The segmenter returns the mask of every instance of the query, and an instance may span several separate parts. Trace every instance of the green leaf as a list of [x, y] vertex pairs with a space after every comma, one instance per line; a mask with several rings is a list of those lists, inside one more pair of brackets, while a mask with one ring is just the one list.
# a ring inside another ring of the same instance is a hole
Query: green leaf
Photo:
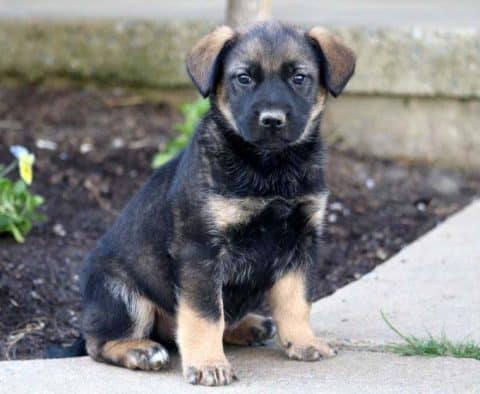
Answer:
[[163, 151], [160, 152], [155, 155], [152, 161], [152, 167], [156, 168], [164, 164], [177, 154], [182, 149], [185, 147], [193, 134], [198, 123], [208, 110], [210, 105], [207, 99], [200, 98], [194, 102], [183, 104], [180, 109], [184, 117], [183, 122], [174, 125], [174, 130], [179, 133], [177, 136], [167, 143]]
[[23, 181], [19, 180], [14, 183], [8, 179], [0, 177], [0, 233], [9, 233], [14, 237], [17, 242], [22, 243], [25, 241], [25, 237], [31, 229], [34, 222], [45, 220], [45, 216], [35, 211], [37, 207], [43, 203], [44, 199], [40, 196], [31, 194], [27, 186]]
[[44, 198], [38, 195], [34, 195], [33, 198], [34, 206], [37, 207], [43, 204], [44, 202]]
[[162, 152], [164, 153], [157, 153], [154, 157], [152, 162], [152, 166], [155, 168], [159, 167], [169, 161], [172, 156], [171, 154], [167, 152]]
[[26, 192], [27, 188], [26, 184], [21, 180], [19, 180], [15, 182], [13, 190], [15, 194], [20, 195]]
[[5, 231], [7, 230], [10, 222], [10, 220], [6, 215], [2, 214], [0, 214], [0, 232]]
[[20, 243], [24, 243], [25, 239], [22, 234], [20, 230], [12, 223], [10, 223], [10, 227], [12, 234], [17, 242]]

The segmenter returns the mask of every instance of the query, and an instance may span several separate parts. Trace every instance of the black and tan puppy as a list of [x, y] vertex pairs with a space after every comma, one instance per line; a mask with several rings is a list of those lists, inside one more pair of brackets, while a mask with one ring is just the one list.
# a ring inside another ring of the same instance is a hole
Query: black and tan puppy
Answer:
[[[279, 340], [289, 358], [311, 361], [334, 355], [334, 351], [313, 334], [309, 321], [311, 285], [308, 280], [315, 264], [327, 194], [323, 171], [323, 151], [320, 133], [320, 121], [327, 93], [338, 96], [352, 75], [355, 61], [351, 51], [324, 29], [316, 28], [306, 31], [268, 21], [239, 31], [223, 26], [202, 38], [188, 56], [187, 66], [189, 74], [202, 95], [210, 98], [211, 108], [198, 126], [190, 143], [178, 156], [159, 169], [131, 201], [89, 257], [82, 284], [84, 304], [83, 329], [88, 354], [95, 359], [133, 369], [156, 370], [165, 367], [168, 362], [167, 344], [175, 341], [181, 354], [184, 376], [192, 384], [221, 385], [230, 383], [236, 376], [224, 353], [223, 343], [248, 345], [271, 338], [277, 326]], [[273, 320], [252, 313], [266, 296], [270, 304]]]

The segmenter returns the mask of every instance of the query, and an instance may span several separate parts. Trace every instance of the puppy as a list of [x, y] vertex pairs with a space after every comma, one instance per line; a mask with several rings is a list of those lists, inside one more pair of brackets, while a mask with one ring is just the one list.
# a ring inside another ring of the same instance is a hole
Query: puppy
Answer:
[[[317, 259], [318, 242], [327, 198], [323, 169], [324, 156], [320, 132], [320, 121], [327, 94], [339, 95], [354, 72], [355, 57], [347, 47], [325, 30], [318, 27], [305, 31], [275, 22], [264, 22], [239, 31], [223, 26], [202, 38], [188, 55], [187, 64], [188, 73], [201, 94], [210, 99], [210, 110], [201, 121], [187, 147], [169, 162], [159, 169], [127, 205], [118, 219], [89, 256], [82, 280], [83, 311], [82, 326], [87, 352], [93, 359], [133, 369], [158, 370], [168, 366], [168, 345], [176, 342], [181, 356], [184, 376], [190, 384], [225, 385], [235, 380], [235, 374], [224, 353], [223, 344], [250, 345], [268, 340], [278, 332], [279, 341], [289, 358], [310, 361], [333, 356], [335, 352], [314, 334], [309, 322], [312, 287], [311, 279]], [[252, 313], [266, 297], [274, 320]]]

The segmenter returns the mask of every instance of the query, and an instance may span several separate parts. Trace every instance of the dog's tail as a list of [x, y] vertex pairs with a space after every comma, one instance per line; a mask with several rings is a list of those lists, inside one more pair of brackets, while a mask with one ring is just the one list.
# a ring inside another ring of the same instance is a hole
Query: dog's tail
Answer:
[[49, 346], [45, 349], [44, 354], [44, 358], [59, 358], [76, 357], [83, 356], [87, 355], [86, 348], [86, 343], [85, 338], [82, 336], [75, 340], [75, 341], [72, 345], [64, 347], [65, 346]]

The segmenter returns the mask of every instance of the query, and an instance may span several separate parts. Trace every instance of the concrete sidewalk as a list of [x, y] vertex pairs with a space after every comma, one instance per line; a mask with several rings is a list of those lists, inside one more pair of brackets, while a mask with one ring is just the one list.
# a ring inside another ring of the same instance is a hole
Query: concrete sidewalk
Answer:
[[470, 339], [480, 344], [480, 202], [479, 200], [451, 218], [445, 223], [416, 241], [392, 258], [358, 281], [345, 287], [314, 305], [312, 319], [318, 332], [332, 342], [349, 347], [365, 346], [371, 349], [377, 349], [390, 342], [398, 340], [396, 334], [386, 326], [380, 315], [382, 310], [390, 321], [403, 333], [424, 336], [429, 332], [436, 336], [444, 332], [452, 340], [459, 341]]
[[227, 354], [234, 367], [240, 380], [227, 387], [212, 388], [188, 385], [181, 376], [178, 357], [174, 357], [171, 370], [153, 373], [134, 371], [97, 363], [87, 358], [6, 362], [0, 363], [0, 392], [15, 394], [45, 394], [150, 393], [174, 394], [179, 393], [261, 393], [265, 394], [282, 393], [314, 394], [329, 393], [363, 393], [480, 393], [480, 362], [473, 360], [463, 360], [448, 358], [422, 358], [418, 357], [404, 358], [386, 353], [343, 351], [336, 358], [320, 362], [308, 363], [286, 360], [280, 352], [267, 348], [248, 349], [227, 350]]
[[[444, 329], [448, 339], [461, 340], [469, 338], [479, 342], [480, 266], [480, 201], [476, 201], [440, 226], [364, 277], [314, 305], [312, 319], [316, 332], [340, 346], [340, 354], [335, 358], [315, 363], [304, 363], [287, 360], [275, 346], [248, 349], [228, 348], [227, 353], [241, 380], [228, 387], [220, 388], [215, 392], [257, 393], [480, 393], [480, 362], [472, 359], [401, 357], [384, 351], [383, 344], [398, 340], [381, 319], [381, 309], [402, 332], [422, 337], [427, 330], [436, 336]], [[134, 372], [119, 368], [96, 363], [87, 358], [0, 362], [0, 393], [123, 393], [158, 392], [177, 393], [206, 392], [212, 389], [189, 386], [181, 377], [178, 357], [174, 355], [171, 368], [167, 371], [155, 373]]]

